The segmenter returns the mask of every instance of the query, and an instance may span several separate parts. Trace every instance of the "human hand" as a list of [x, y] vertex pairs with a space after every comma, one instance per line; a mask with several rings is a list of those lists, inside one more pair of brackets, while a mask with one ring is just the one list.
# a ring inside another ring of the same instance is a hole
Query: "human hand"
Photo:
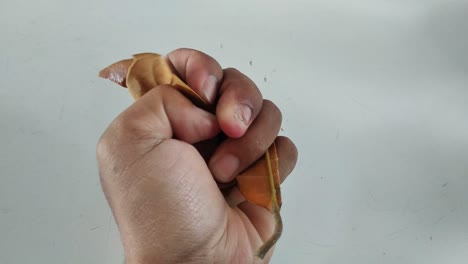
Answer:
[[[254, 251], [272, 234], [274, 222], [270, 212], [243, 199], [235, 188], [225, 198], [217, 183], [229, 183], [243, 170], [260, 158], [275, 140], [280, 161], [279, 168], [282, 181], [293, 170], [297, 157], [297, 151], [293, 143], [285, 137], [277, 137], [281, 123], [281, 111], [271, 102], [263, 99], [259, 90], [251, 80], [235, 69], [223, 69], [212, 57], [198, 51], [186, 49], [180, 49], [169, 53], [166, 57], [180, 77], [201, 96], [214, 105], [216, 115], [196, 107], [180, 93], [171, 87], [163, 85], [149, 91], [115, 119], [104, 133], [99, 141], [97, 153], [102, 186], [119, 228], [124, 247], [127, 263], [242, 263], [269, 263], [272, 251], [262, 260], [255, 260]], [[221, 142], [213, 140], [222, 131], [228, 137]]]

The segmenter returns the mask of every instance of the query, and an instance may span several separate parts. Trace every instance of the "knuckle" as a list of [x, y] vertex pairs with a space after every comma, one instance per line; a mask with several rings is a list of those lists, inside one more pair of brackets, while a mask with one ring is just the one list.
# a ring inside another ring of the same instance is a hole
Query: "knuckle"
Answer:
[[239, 157], [245, 161], [246, 163], [250, 163], [255, 160], [256, 160], [262, 156], [267, 149], [269, 147], [270, 143], [268, 139], [264, 137], [249, 137], [251, 138], [245, 140], [242, 148], [236, 147], [234, 144], [233, 148], [236, 149], [236, 153], [237, 151]]
[[104, 159], [104, 157], [108, 156], [110, 145], [111, 140], [109, 140], [109, 135], [108, 137], [107, 132], [105, 132], [99, 139], [97, 143], [96, 150], [96, 154], [99, 162], [100, 161]]
[[252, 140], [242, 148], [237, 148], [235, 151], [240, 159], [242, 164], [247, 165], [247, 164], [251, 164], [255, 161], [259, 159], [265, 152], [268, 147], [268, 145], [267, 141], [261, 138], [257, 138], [254, 140]]
[[282, 118], [282, 113], [278, 106], [274, 103], [271, 101], [267, 99], [265, 99], [263, 101], [263, 105], [264, 111], [265, 111], [267, 116], [271, 117], [274, 120], [278, 120], [281, 124]]
[[236, 80], [239, 78], [234, 78], [236, 74], [237, 75], [243, 74], [236, 68], [230, 67], [229, 67], [224, 69], [224, 75], [226, 76], [225, 79], [228, 80]]
[[113, 163], [113, 159], [112, 150], [113, 146], [112, 142], [113, 142], [112, 138], [107, 131], [99, 138], [97, 145], [96, 151], [98, 166], [99, 175], [101, 183], [104, 187], [109, 180], [109, 176], [112, 175], [111, 171], [109, 170]]
[[138, 125], [136, 124], [136, 120], [132, 118], [131, 119], [131, 115], [127, 113], [123, 113], [115, 119], [112, 123], [109, 128], [109, 133], [111, 133], [114, 141], [120, 142], [121, 141], [126, 139], [133, 134], [134, 135], [137, 130]]
[[231, 67], [228, 67], [224, 70], [228, 71], [233, 72], [240, 72], [237, 68]]
[[98, 164], [102, 167], [106, 167], [119, 162], [117, 162], [122, 149], [128, 147], [132, 143], [128, 141], [135, 138], [136, 134], [130, 131], [136, 131], [134, 122], [127, 118], [123, 114], [114, 120], [105, 131], [98, 140], [96, 148], [96, 153]]
[[[152, 89], [151, 91], [145, 94], [146, 98], [123, 112], [113, 121], [109, 127], [107, 132], [111, 135], [114, 142], [127, 143], [134, 143], [154, 139], [155, 135], [153, 129], [153, 125], [157, 122], [153, 119], [150, 123], [151, 118], [154, 114], [152, 106], [148, 106], [149, 102], [156, 104], [161, 104], [161, 89], [156, 89]], [[162, 89], [163, 90], [169, 90], [167, 89]]]
[[170, 53], [187, 53], [191, 54], [195, 52], [199, 52], [197, 50], [190, 48], [178, 48], [174, 50]]
[[266, 139], [264, 138], [259, 138], [253, 142], [252, 146], [253, 150], [252, 148], [251, 150], [255, 157], [260, 156], [265, 152], [269, 145]]
[[118, 149], [116, 149], [125, 138], [125, 131], [130, 125], [126, 118], [121, 114], [110, 123], [110, 124], [100, 137], [97, 143], [96, 150], [98, 159], [102, 160], [106, 159], [107, 162], [112, 155], [112, 154], [118, 152]]

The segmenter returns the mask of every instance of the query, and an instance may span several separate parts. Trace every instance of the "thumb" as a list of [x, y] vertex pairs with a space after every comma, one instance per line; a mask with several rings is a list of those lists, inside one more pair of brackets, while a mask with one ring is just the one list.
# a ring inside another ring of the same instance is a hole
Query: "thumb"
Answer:
[[130, 107], [119, 116], [114, 122], [125, 136], [129, 139], [146, 139], [150, 138], [160, 140], [174, 138], [193, 144], [216, 136], [220, 131], [216, 117], [212, 114], [202, 109], [195, 106], [192, 102], [171, 86], [167, 85], [162, 85], [152, 89], [139, 99]]
[[197, 107], [178, 91], [171, 86], [163, 85], [152, 89], [136, 101], [113, 121], [102, 135], [97, 146], [97, 155], [101, 178], [105, 193], [111, 182], [118, 179], [114, 176], [108, 179], [107, 175], [115, 175], [125, 171], [133, 164], [139, 161], [145, 154], [159, 146], [164, 140], [174, 138], [191, 144], [211, 138], [218, 134], [220, 130], [214, 115]]
[[181, 249], [187, 252], [195, 252], [199, 241], [208, 241], [215, 231], [226, 222], [225, 202], [204, 161], [195, 148], [181, 141], [192, 143], [205, 140], [219, 133], [219, 128], [216, 119], [213, 115], [196, 107], [179, 92], [170, 86], [159, 86], [148, 92], [117, 117], [103, 134], [98, 145], [97, 154], [101, 184], [120, 231], [126, 256], [129, 260], [143, 258], [152, 263], [176, 263]]

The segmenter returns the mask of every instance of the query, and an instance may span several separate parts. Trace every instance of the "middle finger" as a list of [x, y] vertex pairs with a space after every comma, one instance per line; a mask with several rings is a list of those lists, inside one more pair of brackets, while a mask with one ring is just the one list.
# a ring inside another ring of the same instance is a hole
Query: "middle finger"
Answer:
[[227, 182], [231, 181], [240, 173], [260, 158], [274, 141], [278, 135], [281, 124], [282, 116], [280, 111], [277, 106], [270, 101], [264, 100], [262, 109], [245, 134], [239, 138], [227, 138], [216, 150], [209, 162], [209, 166], [215, 178], [220, 182]]
[[262, 108], [263, 98], [260, 91], [253, 81], [236, 69], [226, 69], [223, 74], [224, 76], [222, 84], [219, 91], [219, 98], [216, 109], [216, 113], [221, 130], [230, 138], [238, 138], [244, 135], [244, 134], [255, 119]]

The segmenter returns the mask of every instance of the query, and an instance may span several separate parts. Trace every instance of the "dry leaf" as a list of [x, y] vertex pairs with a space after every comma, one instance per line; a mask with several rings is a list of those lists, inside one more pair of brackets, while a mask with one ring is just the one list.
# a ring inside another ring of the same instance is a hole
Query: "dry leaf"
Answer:
[[[208, 105], [205, 101], [175, 74], [172, 72], [171, 68], [165, 59], [161, 55], [152, 53], [141, 53], [133, 56], [133, 59], [128, 59], [117, 62], [100, 71], [99, 76], [110, 80], [122, 86], [128, 88], [131, 95], [136, 100], [142, 96], [151, 89], [159, 85], [171, 85], [180, 91], [194, 102], [198, 106], [206, 109]], [[279, 211], [281, 204], [280, 182], [278, 166], [278, 157], [275, 144], [272, 144], [266, 153], [255, 163], [239, 175], [236, 178], [239, 190], [244, 197], [250, 202], [268, 209], [273, 215], [276, 222], [274, 233], [257, 251], [257, 256], [263, 258], [280, 237], [282, 230], [282, 224]]]
[[141, 53], [133, 56], [133, 59], [122, 60], [111, 65], [100, 71], [99, 76], [110, 80], [124, 87], [128, 88], [131, 95], [136, 100], [142, 96], [151, 89], [159, 85], [167, 84], [173, 86], [183, 93], [189, 98], [198, 106], [207, 106], [206, 102], [176, 75], [172, 71], [168, 64], [161, 55], [150, 53]]

